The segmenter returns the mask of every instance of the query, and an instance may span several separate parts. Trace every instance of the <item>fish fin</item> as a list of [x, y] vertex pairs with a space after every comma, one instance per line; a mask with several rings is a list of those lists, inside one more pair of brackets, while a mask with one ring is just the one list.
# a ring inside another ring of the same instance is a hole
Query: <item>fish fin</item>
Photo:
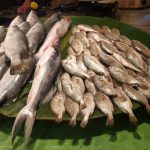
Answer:
[[36, 114], [36, 110], [30, 109], [30, 108], [27, 104], [26, 106], [22, 108], [20, 112], [18, 114], [15, 120], [12, 130], [12, 146], [13, 144], [13, 143], [23, 123], [25, 122], [25, 138], [24, 142], [26, 146], [28, 144], [32, 129], [35, 119]]
[[69, 126], [70, 125], [73, 127], [77, 126], [76, 125], [76, 118], [72, 117], [69, 122]]
[[147, 102], [146, 109], [147, 111], [150, 115], [150, 106]]
[[27, 59], [23, 59], [16, 62], [12, 62], [10, 68], [10, 73], [11, 75], [22, 74], [28, 71], [30, 68], [33, 62], [32, 58], [30, 57]]
[[136, 117], [133, 112], [131, 113], [129, 113], [129, 117], [130, 121], [133, 125], [136, 125], [138, 121]]
[[32, 111], [34, 110], [30, 111], [26, 119], [25, 126], [25, 132], [24, 145], [27, 146], [28, 145], [32, 130], [36, 116], [36, 110]]
[[106, 122], [106, 126], [109, 127], [115, 126], [114, 125], [114, 120], [113, 115], [109, 115], [107, 118]]

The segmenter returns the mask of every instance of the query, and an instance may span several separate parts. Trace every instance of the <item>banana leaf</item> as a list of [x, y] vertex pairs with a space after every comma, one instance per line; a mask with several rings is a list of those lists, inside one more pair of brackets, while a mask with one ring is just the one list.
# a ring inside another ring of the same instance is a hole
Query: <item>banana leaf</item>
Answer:
[[[72, 18], [72, 27], [73, 25], [82, 24], [94, 25], [96, 24], [101, 26], [102, 25], [106, 25], [110, 27], [110, 28], [114, 27], [119, 29], [121, 33], [121, 34], [125, 35], [129, 38], [132, 39], [136, 39], [140, 41], [147, 46], [150, 47], [150, 43], [149, 38], [150, 40], [150, 35], [136, 28], [129, 25], [125, 24], [122, 23], [109, 18], [101, 18], [84, 16], [80, 17], [74, 16]], [[21, 93], [20, 96], [16, 102], [8, 106], [4, 106], [0, 108], [0, 114], [1, 114], [8, 117], [15, 117], [19, 111], [26, 103], [27, 97], [31, 87], [32, 82], [29, 82], [24, 88]], [[39, 108], [36, 119], [45, 120], [55, 120], [55, 117], [51, 111], [48, 104]], [[61, 40], [62, 58], [66, 57], [66, 52], [68, 44], [68, 38], [70, 34], [70, 30], [65, 37]], [[92, 118], [96, 118], [104, 116], [104, 115], [97, 110], [96, 110], [94, 114], [90, 117]], [[136, 109], [141, 106], [140, 105], [136, 103], [134, 103], [134, 109]], [[69, 116], [67, 114], [64, 116], [64, 120], [69, 120]], [[121, 113], [117, 108], [116, 109], [115, 113]], [[80, 120], [81, 120], [81, 116], [79, 115], [77, 119]]]

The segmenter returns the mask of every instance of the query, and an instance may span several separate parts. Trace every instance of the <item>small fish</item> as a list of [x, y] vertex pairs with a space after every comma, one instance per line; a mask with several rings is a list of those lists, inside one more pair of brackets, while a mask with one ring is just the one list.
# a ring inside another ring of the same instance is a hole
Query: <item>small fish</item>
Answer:
[[119, 37], [119, 41], [121, 41], [121, 42], [126, 44], [130, 46], [131, 44], [131, 40], [124, 35], [120, 35]]
[[21, 16], [17, 16], [17, 17], [13, 19], [9, 26], [10, 27], [16, 25], [14, 26], [18, 26], [25, 21], [23, 19]]
[[0, 26], [0, 42], [1, 44], [4, 40], [6, 35], [6, 31], [7, 32], [5, 27], [4, 26]]
[[150, 52], [149, 48], [144, 45], [140, 42], [136, 40], [132, 40], [132, 45], [136, 50], [144, 55], [144, 56], [149, 57], [150, 57]]
[[8, 70], [9, 66], [5, 61], [5, 55], [1, 55], [3, 56], [0, 56], [0, 81], [1, 79], [7, 70]]
[[77, 63], [76, 58], [74, 55], [70, 55], [72, 56], [72, 60], [68, 59], [62, 60], [62, 65], [65, 70], [72, 75], [78, 76], [84, 78], [90, 78], [90, 76], [79, 67]]
[[62, 122], [63, 116], [65, 113], [65, 105], [64, 107], [65, 101], [65, 95], [62, 91], [61, 93], [57, 92], [55, 96], [53, 98], [50, 104], [51, 109], [53, 113], [57, 116], [56, 122], [58, 123]]
[[31, 54], [36, 52], [39, 46], [44, 39], [46, 35], [45, 27], [39, 22], [38, 22], [34, 25], [33, 25], [27, 33], [26, 36], [28, 41], [29, 49], [29, 53], [31, 53]]
[[73, 39], [71, 42], [71, 46], [73, 49], [77, 54], [78, 55], [80, 55], [84, 50], [83, 44], [77, 39]]
[[30, 28], [30, 23], [26, 21], [24, 22], [22, 22], [22, 23], [18, 25], [18, 28], [21, 30], [26, 34]]
[[40, 22], [39, 17], [36, 15], [35, 11], [31, 10], [26, 19], [26, 21], [28, 21], [29, 22], [31, 27], [37, 23], [38, 22]]
[[85, 81], [85, 85], [88, 92], [91, 92], [94, 96], [96, 93], [96, 88], [93, 82], [87, 79]]
[[120, 36], [120, 31], [116, 28], [112, 28], [111, 31], [113, 34], [116, 34], [116, 36]]
[[103, 41], [101, 41], [100, 44], [101, 48], [107, 53], [111, 55], [114, 53], [118, 53], [118, 50], [116, 49], [117, 48], [107, 42]]
[[86, 47], [89, 46], [89, 42], [87, 38], [86, 37], [86, 33], [84, 34], [83, 30], [82, 32], [76, 33], [75, 34], [75, 38], [79, 40], [83, 45], [84, 46]]
[[102, 34], [102, 30], [101, 30], [100, 26], [96, 25], [93, 25], [92, 28]]
[[116, 33], [112, 32], [104, 31], [104, 33], [103, 33], [105, 36], [106, 37], [111, 41], [113, 42], [119, 39], [119, 37]]
[[119, 82], [124, 83], [131, 85], [135, 85], [142, 86], [144, 85], [139, 81], [137, 80], [126, 72], [118, 67], [112, 66], [107, 69], [109, 70], [111, 77], [112, 75], [112, 79], [113, 78]]
[[110, 76], [107, 70], [104, 65], [100, 63], [97, 57], [91, 55], [89, 51], [85, 51], [83, 55], [83, 59], [85, 64], [87, 67], [88, 68], [96, 73], [101, 74], [99, 75], [104, 75], [108, 78], [110, 78]]
[[119, 41], [115, 41], [114, 44], [119, 51], [126, 52], [128, 48], [129, 50], [130, 47], [128, 45]]
[[119, 96], [115, 97], [112, 99], [116, 106], [124, 113], [129, 115], [130, 122], [135, 125], [137, 124], [137, 119], [132, 110], [133, 108], [133, 106], [130, 99], [123, 91], [121, 87], [116, 87], [116, 88], [118, 95]]
[[24, 73], [29, 70], [32, 63], [33, 58], [29, 55], [28, 46], [28, 42], [26, 37], [24, 33], [16, 26], [11, 26], [10, 28], [9, 26], [8, 33], [7, 31], [6, 37], [4, 41], [3, 47], [4, 47], [6, 57], [11, 61], [10, 72], [10, 73], [14, 75], [16, 74], [20, 74]]
[[84, 128], [87, 126], [89, 118], [94, 112], [95, 106], [94, 97], [92, 93], [88, 92], [84, 94], [83, 99], [85, 104], [85, 108], [81, 110], [81, 115], [82, 113], [83, 118], [80, 124], [81, 127]]
[[80, 55], [78, 56], [77, 57], [77, 63], [80, 68], [85, 72], [89, 71], [88, 70], [85, 64], [84, 65], [83, 57], [84, 56]]
[[95, 103], [99, 110], [100, 109], [107, 117], [106, 126], [113, 126], [114, 124], [114, 116], [113, 118], [114, 109], [113, 105], [109, 97], [103, 93], [99, 91], [98, 91], [95, 96]]
[[148, 102], [148, 101], [145, 96], [138, 91], [133, 88], [132, 86], [124, 84], [123, 87], [124, 92], [133, 100], [140, 103], [141, 104], [145, 106], [148, 113], [150, 113], [150, 106]]
[[43, 24], [45, 28], [47, 33], [49, 32], [49, 31], [52, 27], [60, 18], [60, 14], [59, 13], [55, 13], [47, 19]]
[[77, 33], [81, 32], [79, 28], [76, 26], [74, 26], [71, 30], [72, 35], [75, 35], [73, 34]]
[[71, 54], [76, 55], [76, 53], [71, 46], [69, 46], [67, 51], [68, 55], [73, 55]]
[[112, 82], [108, 81], [108, 79], [106, 77], [98, 75], [95, 75], [94, 78], [94, 83], [97, 88], [104, 93], [109, 96], [115, 96], [113, 97], [117, 96], [117, 93], [114, 87]]
[[75, 36], [73, 35], [71, 35], [68, 40], [68, 41], [71, 46], [71, 42], [75, 39]]
[[128, 68], [137, 72], [141, 72], [141, 70], [136, 67], [131, 63], [123, 56], [117, 53], [113, 53], [114, 58], [122, 64], [123, 66]]
[[72, 127], [76, 126], [76, 120], [77, 116], [79, 113], [79, 104], [75, 102], [75, 101], [68, 97], [66, 97], [65, 104], [65, 108], [68, 113], [71, 117], [70, 122], [69, 120], [69, 125], [73, 126]]
[[76, 26], [80, 29], [78, 30], [81, 30], [87, 32], [98, 32], [91, 27], [91, 26], [84, 24], [80, 24]]
[[104, 33], [104, 31], [111, 32], [111, 30], [108, 26], [104, 25], [102, 26], [101, 27], [101, 31], [102, 29]]

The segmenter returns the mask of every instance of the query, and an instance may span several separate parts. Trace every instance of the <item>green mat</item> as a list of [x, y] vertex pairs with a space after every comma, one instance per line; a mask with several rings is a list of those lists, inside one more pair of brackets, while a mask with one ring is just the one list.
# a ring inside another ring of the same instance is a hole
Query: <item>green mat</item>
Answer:
[[[53, 149], [51, 150], [82, 149], [89, 149], [94, 150], [92, 149], [112, 150], [110, 149], [117, 150], [130, 150], [134, 149], [139, 150], [150, 150], [150, 146], [149, 141], [150, 137], [150, 133], [148, 132], [150, 128], [149, 124], [150, 122], [150, 116], [146, 113], [144, 108], [136, 108], [136, 114], [139, 120], [139, 124], [136, 128], [131, 125], [126, 115], [121, 114], [115, 116], [115, 127], [110, 129], [105, 127], [105, 118], [92, 119], [89, 124], [87, 128], [83, 129], [78, 126], [74, 128], [70, 127], [67, 122], [59, 125], [51, 121], [36, 121], [33, 130], [31, 141], [27, 149], [42, 149], [46, 150]], [[139, 40], [150, 48], [150, 35], [140, 30], [128, 25], [119, 22], [108, 18], [83, 17], [72, 17], [73, 24], [83, 23], [91, 25], [95, 24], [102, 25], [107, 25], [110, 27], [116, 27], [122, 32], [120, 33], [125, 35], [131, 39], [135, 39]], [[11, 130], [14, 120], [15, 119], [0, 117], [0, 137], [1, 141], [0, 146], [0, 150], [10, 149], [11, 146], [10, 141], [11, 137], [10, 136]], [[0, 113], [13, 117], [18, 110], [24, 105], [26, 97], [22, 97], [22, 101], [18, 108], [16, 108], [16, 103], [11, 106], [0, 109]], [[38, 114], [38, 119], [45, 119], [50, 118], [48, 119], [53, 119], [53, 115], [46, 113], [48, 110], [48, 106], [40, 110]], [[23, 134], [22, 130], [19, 135], [14, 144], [14, 148], [19, 150], [23, 148]], [[62, 40], [62, 48], [65, 49], [66, 45], [64, 45], [67, 37]], [[25, 90], [22, 92], [26, 92], [26, 88]]]

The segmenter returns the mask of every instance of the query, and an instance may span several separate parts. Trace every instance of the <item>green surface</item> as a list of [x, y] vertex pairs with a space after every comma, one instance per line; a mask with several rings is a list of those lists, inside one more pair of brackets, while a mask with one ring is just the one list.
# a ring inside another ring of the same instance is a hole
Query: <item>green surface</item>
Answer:
[[[110, 129], [105, 127], [105, 118], [99, 118], [90, 120], [90, 122], [87, 128], [83, 129], [78, 126], [74, 128], [68, 126], [68, 123], [63, 123], [58, 125], [51, 121], [36, 121], [35, 124], [30, 144], [29, 143], [28, 149], [46, 149], [59, 150], [59, 149], [63, 150], [70, 149], [68, 150], [77, 149], [89, 149], [94, 150], [92, 149], [112, 150], [110, 149], [117, 150], [134, 150], [132, 149], [141, 150], [150, 150], [150, 143], [149, 145], [150, 137], [150, 125], [149, 127], [150, 120], [148, 115], [143, 108], [136, 109], [136, 114], [139, 120], [139, 124], [136, 128], [131, 125], [126, 115], [121, 114], [115, 116], [115, 127]], [[150, 36], [144, 32], [133, 27], [108, 18], [83, 17], [72, 17], [73, 24], [85, 23], [91, 25], [95, 24], [102, 25], [107, 25], [110, 27], [116, 27], [122, 32], [120, 33], [125, 35], [131, 39], [135, 39], [139, 40], [150, 48]], [[10, 136], [11, 130], [14, 120], [13, 118], [8, 118], [0, 117], [0, 139], [1, 141], [0, 146], [0, 150], [10, 149], [11, 146], [10, 141]], [[26, 97], [31, 85], [32, 84], [28, 84], [26, 88], [23, 91], [21, 95], [21, 99], [15, 103], [10, 106], [0, 108], [0, 113], [8, 116], [12, 117], [22, 108], [25, 103]], [[49, 108], [45, 106], [46, 107], [41, 107], [39, 113], [38, 111], [37, 119], [54, 119], [53, 115], [50, 113]], [[23, 137], [20, 133], [14, 145], [14, 149], [18, 149], [19, 150], [23, 148]], [[64, 50], [66, 49], [66, 43], [67, 35], [62, 41], [62, 45], [61, 45]], [[97, 112], [93, 117], [98, 117], [102, 116], [101, 112]], [[65, 51], [63, 51], [63, 56], [65, 56]], [[68, 116], [65, 117], [68, 119]]]

